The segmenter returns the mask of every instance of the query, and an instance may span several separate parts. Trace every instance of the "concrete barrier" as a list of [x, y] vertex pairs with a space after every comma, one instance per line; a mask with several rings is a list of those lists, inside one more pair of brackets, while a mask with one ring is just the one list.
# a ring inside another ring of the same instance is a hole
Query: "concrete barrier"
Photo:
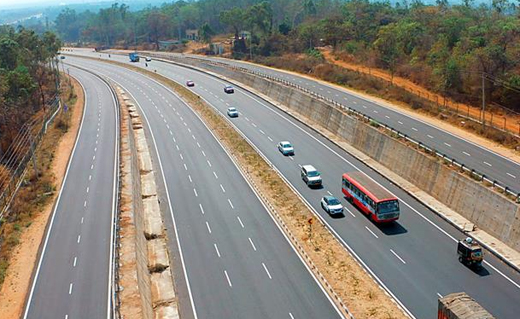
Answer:
[[157, 193], [155, 181], [155, 176], [152, 170], [149, 172], [141, 172], [141, 194], [143, 198], [151, 197], [152, 196], [157, 195]]
[[158, 238], [160, 239], [155, 239], [149, 240], [147, 244], [148, 248], [148, 269], [152, 272], [160, 272], [164, 270], [170, 266], [167, 249], [166, 242], [163, 238]]
[[163, 305], [171, 303], [175, 301], [175, 290], [174, 292], [172, 277], [169, 269], [168, 269], [159, 273], [152, 273], [151, 276], [152, 300], [152, 303], [155, 309], [158, 305]]
[[163, 235], [163, 227], [161, 214], [159, 206], [156, 195], [151, 197], [145, 198], [142, 200], [143, 204], [144, 220], [144, 234], [147, 240], [157, 238]]
[[158, 306], [155, 311], [155, 319], [180, 319], [179, 314], [177, 308], [173, 306]]
[[340, 138], [368, 156], [419, 188], [476, 225], [515, 250], [520, 252], [520, 206], [498, 193], [449, 168], [436, 158], [431, 157], [376, 129], [368, 124], [350, 116], [343, 111], [299, 90], [249, 74], [223, 67], [182, 58], [182, 63], [188, 63], [216, 73], [241, 83], [265, 95], [287, 108], [289, 112], [296, 115], [311, 126], [317, 125]]
[[144, 173], [151, 172], [153, 169], [151, 157], [149, 152], [142, 152], [138, 154], [139, 160], [139, 168], [141, 173]]

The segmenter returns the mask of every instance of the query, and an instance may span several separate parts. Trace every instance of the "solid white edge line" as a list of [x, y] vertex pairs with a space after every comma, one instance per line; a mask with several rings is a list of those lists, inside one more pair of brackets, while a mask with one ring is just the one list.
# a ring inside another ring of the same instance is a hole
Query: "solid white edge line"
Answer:
[[[302, 263], [331, 304], [341, 318], [345, 318], [335, 303], [309, 267], [305, 262], [303, 258], [296, 249], [281, 227], [275, 219], [271, 214], [269, 210], [263, 201], [262, 201], [260, 196], [252, 186], [241, 170], [239, 169], [238, 165], [221, 143], [218, 139], [201, 118], [192, 108], [188, 105], [173, 91], [154, 79], [150, 78], [146, 76], [147, 78], [161, 86], [178, 98], [202, 123], [228, 156], [229, 158], [255, 195], [273, 221]], [[238, 215], [237, 217], [243, 228], [244, 227]], [[208, 104], [209, 102], [204, 99]]]
[[[321, 141], [306, 131], [297, 124], [292, 121], [285, 116], [280, 113], [282, 111], [275, 110], [271, 107], [260, 101], [251, 93], [245, 90], [243, 94], [250, 96], [250, 98], [256, 101], [276, 114], [283, 118], [291, 124], [299, 129], [331, 152], [356, 169], [365, 175], [374, 182], [382, 187], [382, 185], [352, 163]], [[452, 236], [439, 226], [425, 216], [399, 197], [389, 191], [393, 196], [397, 198], [413, 211], [435, 228], [452, 240], [458, 243], [458, 240]], [[488, 262], [484, 260], [484, 263], [490, 267], [494, 270], [504, 278], [515, 286], [520, 289], [520, 284], [517, 283]], [[382, 285], [404, 309], [404, 306], [386, 287], [378, 277], [377, 279]], [[366, 268], [371, 274], [375, 275], [370, 268]], [[241, 132], [242, 136], [246, 136], [231, 122], [235, 128]], [[211, 77], [213, 76], [200, 72], [207, 77]], [[330, 224], [326, 223], [331, 231], [332, 229]], [[339, 238], [341, 238], [338, 234], [334, 231], [335, 235]], [[224, 84], [225, 82], [217, 78], [216, 79]], [[421, 203], [418, 203], [422, 206], [429, 208]], [[357, 255], [356, 253], [356, 258], [361, 261]], [[409, 311], [406, 312], [410, 315], [412, 314]], [[341, 242], [346, 244], [342, 239]], [[311, 126], [310, 128], [312, 131], [313, 129]], [[367, 267], [365, 263], [362, 264]], [[277, 171], [282, 175], [281, 172]], [[205, 101], [209, 103], [206, 99]], [[260, 151], [257, 149], [258, 153]], [[265, 154], [264, 157], [266, 159]], [[274, 165], [270, 164], [274, 167]]]
[[85, 100], [82, 118], [76, 139], [67, 167], [61, 188], [55, 203], [48, 231], [47, 232], [42, 250], [33, 281], [25, 309], [23, 318], [26, 319], [30, 308], [36, 284], [38, 280], [41, 267], [46, 250], [50, 234], [52, 230], [57, 209], [59, 207], [61, 196], [67, 182], [67, 179], [71, 164], [74, 158], [75, 152], [77, 148], [77, 145], [81, 135], [87, 107], [88, 107], [88, 100], [87, 96], [86, 91], [83, 85], [78, 81], [84, 93]]
[[189, 297], [191, 303], [194, 319], [198, 318], [194, 301], [186, 268], [177, 228], [175, 218], [173, 212], [171, 201], [168, 189], [168, 185], [165, 177], [161, 157], [158, 150], [156, 141], [154, 136], [152, 127], [151, 127], [146, 114], [140, 104], [130, 91], [129, 91], [122, 85], [118, 82], [114, 81], [126, 91], [130, 95], [137, 105], [141, 111], [141, 113], [145, 119], [153, 141], [155, 151], [157, 156], [163, 182], [165, 187], [165, 191], [172, 220], [175, 231], [175, 235], [180, 257], [182, 267], [185, 279]]
[[[381, 104], [376, 101], [359, 94], [353, 91], [348, 90], [345, 88], [340, 89], [332, 85], [327, 83], [323, 83], [314, 79], [310, 79], [297, 75], [300, 78], [302, 78], [308, 81], [313, 81], [318, 84], [326, 86], [345, 94], [356, 97], [365, 101], [399, 114], [411, 120], [417, 121], [432, 128], [436, 130], [441, 131], [455, 138], [460, 139], [481, 149], [504, 159], [516, 165], [520, 166], [520, 163], [514, 161], [504, 156], [489, 149], [479, 145], [458, 135], [445, 130], [422, 120], [418, 118], [413, 117], [396, 109], [392, 107]], [[255, 64], [255, 67], [258, 67], [264, 70], [266, 70], [265, 66]], [[285, 70], [277, 69], [276, 71], [283, 73], [286, 73]]]
[[[303, 258], [298, 252], [281, 227], [270, 213], [264, 202], [261, 199], [259, 195], [249, 182], [237, 165], [237, 164], [220, 142], [213, 133], [201, 119], [199, 115], [194, 111], [173, 91], [161, 83], [141, 73], [127, 69], [127, 71], [133, 72], [145, 77], [161, 86], [178, 98], [183, 104], [187, 106], [190, 111], [195, 114], [221, 147], [231, 160], [246, 182], [250, 187], [271, 218], [302, 263], [334, 308], [340, 316], [340, 317], [345, 318], [317, 278], [303, 259]], [[153, 133], [148, 120], [140, 104], [130, 92], [122, 85], [116, 81], [115, 82], [128, 92], [128, 93], [134, 100], [141, 111], [150, 130], [151, 135], [154, 142], [154, 146], [159, 160], [158, 160], [166, 190], [170, 210], [175, 229], [177, 230], [170, 199], [167, 189], [167, 185], [162, 167], [162, 163], [157, 147]], [[198, 318], [196, 314], [195, 305], [194, 305], [190, 287], [184, 262], [182, 255], [182, 250], [179, 243], [178, 233], [176, 230], [176, 237], [178, 245], [188, 290], [195, 318]]]
[[112, 279], [115, 271], [113, 253], [114, 255], [114, 231], [116, 226], [115, 217], [116, 212], [117, 208], [117, 195], [119, 179], [119, 169], [118, 171], [119, 163], [119, 136], [120, 124], [119, 111], [117, 106], [117, 102], [114, 94], [116, 94], [106, 82], [102, 81], [109, 90], [111, 94], [113, 102], [113, 107], [116, 123], [115, 134], [114, 157], [114, 173], [112, 201], [111, 224], [110, 244], [109, 261], [109, 269], [108, 288], [107, 315], [107, 319], [111, 319], [111, 308], [116, 305], [111, 303], [112, 297], [116, 296], [110, 292], [113, 292]]

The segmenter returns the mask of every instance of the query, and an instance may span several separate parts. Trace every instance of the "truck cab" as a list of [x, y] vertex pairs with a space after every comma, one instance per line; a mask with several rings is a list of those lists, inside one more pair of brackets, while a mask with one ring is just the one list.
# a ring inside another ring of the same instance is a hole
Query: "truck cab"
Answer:
[[470, 237], [468, 237], [459, 241], [457, 247], [457, 251], [459, 262], [460, 262], [470, 267], [480, 268], [482, 267], [483, 255], [482, 247], [473, 239]]
[[133, 53], [129, 53], [129, 58], [131, 62], [139, 62], [140, 59], [138, 54], [135, 52], [131, 52]]

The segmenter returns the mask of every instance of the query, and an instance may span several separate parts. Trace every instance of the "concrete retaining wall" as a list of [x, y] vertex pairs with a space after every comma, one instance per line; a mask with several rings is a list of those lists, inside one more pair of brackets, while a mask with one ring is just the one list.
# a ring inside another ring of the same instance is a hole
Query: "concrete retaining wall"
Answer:
[[[147, 241], [144, 234], [145, 223], [144, 220], [144, 210], [141, 195], [141, 184], [139, 164], [136, 143], [131, 127], [128, 134], [131, 157], [131, 171], [130, 178], [132, 182], [132, 200], [133, 214], [135, 229], [135, 250], [137, 281], [138, 290], [141, 298], [142, 312], [143, 319], [154, 319], [152, 303], [151, 284], [150, 276], [148, 271], [147, 256]], [[135, 125], [134, 120], [131, 116], [132, 126]]]
[[132, 128], [129, 133], [130, 145], [132, 156], [132, 199], [135, 222], [136, 238], [135, 242], [137, 273], [137, 281], [143, 308], [143, 318], [172, 319], [179, 318], [174, 287], [162, 218], [159, 202], [157, 195], [157, 190], [151, 157], [142, 122], [135, 106], [122, 93], [131, 122]]
[[[340, 110], [312, 97], [304, 92], [255, 76], [215, 65], [191, 61], [192, 64], [225, 76], [242, 83], [268, 96], [306, 119], [307, 124], [320, 126], [343, 139], [360, 151], [380, 163], [472, 222], [477, 226], [516, 250], [520, 252], [520, 206], [494, 191], [447, 167], [437, 160], [381, 132], [367, 124], [352, 117]], [[187, 63], [190, 59], [183, 59], [181, 63]]]

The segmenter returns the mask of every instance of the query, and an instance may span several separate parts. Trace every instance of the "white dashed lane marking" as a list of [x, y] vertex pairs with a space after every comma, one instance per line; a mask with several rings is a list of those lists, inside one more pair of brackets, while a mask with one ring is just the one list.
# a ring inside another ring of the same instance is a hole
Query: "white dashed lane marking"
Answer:
[[368, 231], [376, 238], [378, 238], [378, 236], [371, 230], [366, 226], [365, 227], [367, 230]]
[[237, 218], [242, 228], [246, 228], [245, 227], [239, 216], [237, 216]]
[[391, 249], [390, 250], [392, 253], [393, 254], [404, 264], [406, 264], [406, 262], [396, 253]]

